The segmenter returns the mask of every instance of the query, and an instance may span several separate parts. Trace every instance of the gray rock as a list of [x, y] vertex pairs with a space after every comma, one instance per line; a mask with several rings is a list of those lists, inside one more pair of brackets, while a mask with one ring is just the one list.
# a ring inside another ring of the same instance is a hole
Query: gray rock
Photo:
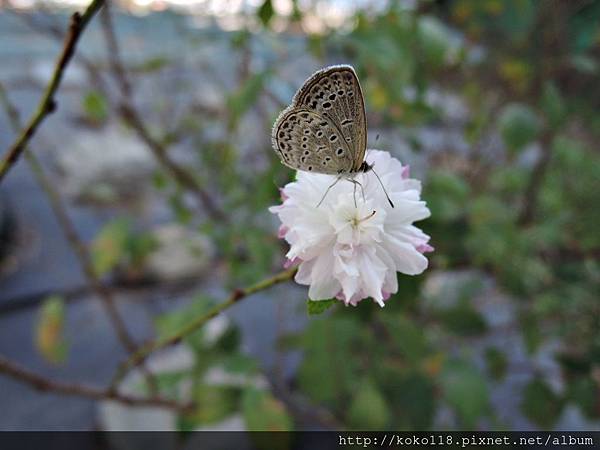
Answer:
[[210, 240], [197, 232], [177, 224], [170, 224], [161, 227], [154, 231], [153, 235], [157, 241], [158, 247], [155, 251], [151, 253], [145, 264], [144, 271], [147, 276], [151, 278], [167, 281], [197, 277], [201, 276], [208, 269], [214, 255], [214, 248]]
[[57, 153], [57, 163], [64, 175], [64, 189], [71, 197], [84, 201], [106, 202], [123, 201], [139, 198], [149, 185], [148, 180], [156, 166], [153, 158], [144, 144], [131, 132], [116, 124], [111, 124], [99, 131], [87, 130], [73, 132], [73, 137], [64, 144]]

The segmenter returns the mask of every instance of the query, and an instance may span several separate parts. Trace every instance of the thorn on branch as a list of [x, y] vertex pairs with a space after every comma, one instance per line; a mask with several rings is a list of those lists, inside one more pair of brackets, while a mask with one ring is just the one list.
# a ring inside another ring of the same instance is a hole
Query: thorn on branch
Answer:
[[233, 291], [231, 298], [232, 300], [232, 302], [236, 302], [243, 298], [245, 295], [245, 293], [243, 289], [237, 288]]
[[53, 98], [49, 100], [47, 107], [47, 112], [50, 114], [56, 111], [58, 105], [55, 99], [53, 99]]

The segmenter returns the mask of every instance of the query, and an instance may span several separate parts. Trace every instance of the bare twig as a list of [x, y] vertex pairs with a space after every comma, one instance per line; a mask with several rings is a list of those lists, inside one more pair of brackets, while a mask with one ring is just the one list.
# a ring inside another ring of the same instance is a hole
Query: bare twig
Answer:
[[209, 216], [221, 222], [226, 221], [227, 217], [212, 199], [209, 193], [205, 191], [192, 174], [177, 164], [169, 155], [165, 146], [151, 135], [138, 114], [136, 109], [126, 102], [121, 105], [119, 110], [123, 119], [138, 135], [146, 144], [151, 151], [156, 160], [166, 169], [179, 185], [196, 195], [200, 204], [205, 208]]
[[185, 413], [189, 411], [193, 408], [193, 404], [183, 404], [176, 401], [160, 397], [138, 397], [120, 393], [114, 390], [98, 388], [98, 387], [75, 383], [68, 383], [51, 380], [1, 356], [0, 357], [0, 373], [4, 374], [20, 382], [27, 384], [40, 391], [52, 392], [64, 395], [83, 397], [98, 400], [111, 400], [128, 405], [143, 406], [150, 406], [166, 408]]
[[105, 0], [93, 0], [83, 14], [75, 13], [72, 15], [69, 30], [65, 38], [63, 49], [57, 61], [53, 75], [39, 104], [36, 110], [23, 130], [17, 139], [11, 146], [0, 163], [0, 183], [11, 168], [16, 162], [24, 151], [27, 144], [31, 139], [44, 119], [56, 108], [55, 96], [56, 92], [60, 85], [65, 71], [74, 53], [75, 49], [80, 37], [91, 19], [102, 6]]
[[[86, 278], [88, 284], [99, 298], [117, 334], [119, 340], [128, 352], [132, 353], [136, 351], [137, 346], [133, 338], [129, 333], [126, 326], [117, 309], [114, 297], [111, 290], [101, 282], [94, 269], [91, 257], [85, 244], [80, 238], [63, 202], [60, 195], [44, 172], [43, 167], [34, 154], [25, 148], [24, 155], [37, 181], [48, 197], [52, 209], [62, 229], [78, 260]], [[21, 127], [18, 111], [10, 101], [4, 87], [0, 83], [0, 101], [3, 105], [14, 129], [18, 131]], [[155, 391], [156, 384], [152, 376], [146, 369], [142, 368], [151, 389]]]
[[265, 279], [247, 288], [234, 290], [227, 300], [215, 306], [204, 314], [192, 320], [186, 325], [176, 332], [166, 337], [147, 343], [120, 365], [111, 384], [113, 386], [117, 386], [131, 368], [138, 366], [143, 363], [150, 354], [167, 347], [178, 343], [184, 338], [197, 330], [207, 322], [238, 302], [244, 298], [269, 288], [275, 285], [289, 280], [293, 278], [297, 269], [293, 268], [279, 273], [271, 277]]
[[133, 90], [120, 56], [120, 51], [115, 33], [110, 10], [108, 3], [101, 14], [101, 23], [107, 46], [111, 71], [118, 84], [121, 95], [121, 104], [118, 110], [123, 119], [138, 135], [146, 144], [156, 159], [182, 187], [195, 194], [200, 204], [209, 216], [216, 220], [225, 221], [227, 217], [214, 201], [210, 195], [193, 175], [176, 163], [170, 156], [167, 148], [161, 141], [154, 138], [144, 123], [135, 106], [132, 96]]

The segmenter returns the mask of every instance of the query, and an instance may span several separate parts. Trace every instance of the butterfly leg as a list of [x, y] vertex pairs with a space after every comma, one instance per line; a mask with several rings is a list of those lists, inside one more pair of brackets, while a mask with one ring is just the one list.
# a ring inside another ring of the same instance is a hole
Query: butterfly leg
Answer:
[[363, 200], [363, 202], [366, 202], [366, 198], [365, 196], [364, 189], [361, 183], [351, 178], [347, 178], [347, 180], [354, 184], [353, 194], [355, 207], [357, 207], [356, 196], [356, 187], [357, 185], [360, 187]]
[[322, 203], [330, 190], [340, 181], [342, 177], [340, 176], [338, 177], [337, 177], [335, 181], [328, 187], [323, 196], [319, 202], [316, 207], [318, 208]]

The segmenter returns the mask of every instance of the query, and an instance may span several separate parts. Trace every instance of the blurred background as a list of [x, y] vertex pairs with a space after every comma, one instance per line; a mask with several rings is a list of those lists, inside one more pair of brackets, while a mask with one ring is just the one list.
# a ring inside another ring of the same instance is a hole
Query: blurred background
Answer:
[[[293, 178], [293, 172], [281, 165], [270, 145], [271, 124], [302, 82], [318, 68], [334, 63], [352, 63], [359, 75], [366, 98], [370, 147], [390, 151], [421, 180], [432, 217], [418, 225], [433, 238], [429, 269], [419, 277], [399, 276], [400, 290], [383, 309], [367, 300], [352, 308], [337, 304], [319, 315], [307, 313], [307, 288], [288, 282], [244, 299], [179, 344], [150, 358], [158, 391], [168, 397], [196, 400], [196, 409], [183, 413], [45, 393], [0, 374], [0, 429], [189, 429], [600, 430], [600, 157], [600, 1], [594, 0], [138, 0], [113, 2], [90, 22], [57, 96], [58, 110], [45, 121], [29, 147], [36, 159], [21, 160], [0, 185], [0, 354], [52, 379], [106, 386], [126, 353], [97, 294], [107, 290], [135, 343], [174, 332], [237, 289], [281, 271], [287, 246], [277, 239], [277, 220], [266, 208], [279, 202], [278, 188]], [[17, 137], [16, 121], [29, 118], [51, 76], [72, 11], [86, 8], [85, 1], [0, 0], [0, 153]], [[122, 390], [145, 394], [151, 389], [135, 370], [123, 381]], [[81, 246], [89, 251], [89, 265], [81, 264]]]

